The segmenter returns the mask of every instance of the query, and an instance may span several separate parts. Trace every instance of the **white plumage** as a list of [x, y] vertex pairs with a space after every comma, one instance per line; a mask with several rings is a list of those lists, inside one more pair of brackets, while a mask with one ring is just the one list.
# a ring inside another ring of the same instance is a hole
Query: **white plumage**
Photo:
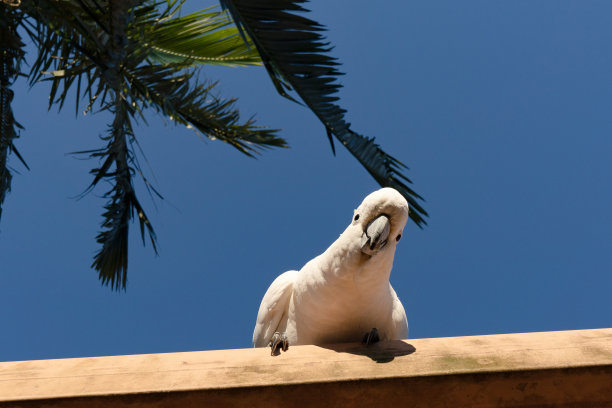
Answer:
[[381, 340], [408, 338], [408, 325], [404, 309], [389, 281], [396, 247], [408, 218], [408, 203], [400, 193], [391, 188], [383, 188], [368, 195], [354, 212], [352, 222], [334, 243], [323, 253], [305, 264], [300, 271], [288, 271], [276, 278], [264, 295], [258, 314], [253, 337], [253, 347], [272, 346], [272, 352], [286, 341], [288, 345], [317, 344], [360, 341], [375, 327]]

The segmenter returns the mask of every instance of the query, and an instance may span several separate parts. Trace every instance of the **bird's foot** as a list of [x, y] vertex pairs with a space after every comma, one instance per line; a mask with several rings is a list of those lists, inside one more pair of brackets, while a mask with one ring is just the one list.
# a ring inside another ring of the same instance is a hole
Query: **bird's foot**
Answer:
[[372, 330], [371, 331], [366, 333], [363, 338], [362, 343], [369, 346], [379, 341], [380, 339], [378, 331], [376, 328], [372, 328]]
[[289, 349], [289, 343], [286, 334], [284, 333], [275, 332], [272, 338], [269, 343], [269, 345], [271, 348], [271, 355], [274, 356], [280, 355], [281, 350], [285, 352]]

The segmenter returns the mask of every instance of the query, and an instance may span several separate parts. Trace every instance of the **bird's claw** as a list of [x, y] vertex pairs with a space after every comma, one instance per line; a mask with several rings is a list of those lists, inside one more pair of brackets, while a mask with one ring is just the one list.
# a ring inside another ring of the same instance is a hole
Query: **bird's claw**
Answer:
[[289, 347], [289, 343], [286, 334], [284, 333], [275, 332], [272, 338], [269, 343], [269, 345], [271, 348], [271, 356], [275, 356], [280, 355], [280, 351], [286, 352]]
[[369, 332], [365, 333], [364, 337], [363, 338], [362, 343], [369, 346], [379, 341], [380, 339], [378, 330], [375, 328], [371, 328], [373, 329]]

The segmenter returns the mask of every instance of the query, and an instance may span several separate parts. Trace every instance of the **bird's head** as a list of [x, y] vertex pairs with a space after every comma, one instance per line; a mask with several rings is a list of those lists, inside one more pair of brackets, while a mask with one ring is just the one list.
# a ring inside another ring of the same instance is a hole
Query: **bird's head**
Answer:
[[387, 251], [395, 247], [402, 237], [403, 229], [408, 219], [409, 207], [405, 198], [395, 189], [386, 187], [369, 194], [355, 211], [353, 216], [352, 227], [358, 227], [361, 234], [361, 252], [367, 255], [372, 256], [382, 251]]

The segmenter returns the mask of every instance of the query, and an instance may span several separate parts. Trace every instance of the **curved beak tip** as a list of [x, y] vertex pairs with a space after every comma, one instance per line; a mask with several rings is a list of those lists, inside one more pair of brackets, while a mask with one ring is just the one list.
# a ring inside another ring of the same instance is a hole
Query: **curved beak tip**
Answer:
[[382, 249], [387, 244], [390, 231], [390, 222], [388, 216], [384, 215], [380, 215], [369, 223], [362, 234], [361, 243], [361, 251], [366, 254], [373, 255]]

